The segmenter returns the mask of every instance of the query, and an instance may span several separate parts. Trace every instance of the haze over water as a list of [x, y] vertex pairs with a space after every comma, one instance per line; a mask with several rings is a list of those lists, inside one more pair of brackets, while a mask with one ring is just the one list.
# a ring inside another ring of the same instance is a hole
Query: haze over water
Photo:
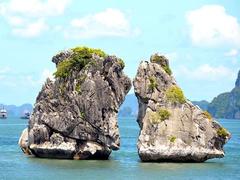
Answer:
[[225, 146], [225, 157], [221, 159], [213, 159], [203, 163], [141, 163], [137, 153], [136, 143], [139, 131], [139, 128], [134, 118], [119, 118], [119, 124], [121, 135], [121, 150], [112, 153], [109, 160], [103, 161], [92, 160], [88, 161], [66, 160], [42, 159], [32, 157], [28, 157], [23, 154], [17, 143], [22, 130], [27, 126], [27, 122], [28, 121], [16, 118], [9, 118], [6, 120], [0, 120], [0, 179], [68, 179], [123, 179], [191, 179], [239, 179], [240, 177], [239, 171], [240, 163], [240, 120], [220, 120], [219, 122], [232, 133], [232, 138]]

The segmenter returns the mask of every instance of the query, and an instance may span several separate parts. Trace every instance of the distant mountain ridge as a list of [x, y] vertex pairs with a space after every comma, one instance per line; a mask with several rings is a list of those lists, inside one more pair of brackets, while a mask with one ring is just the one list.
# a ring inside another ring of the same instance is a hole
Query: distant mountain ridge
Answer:
[[27, 103], [19, 106], [13, 105], [5, 105], [1, 103], [0, 104], [0, 108], [4, 107], [7, 110], [9, 118], [10, 117], [19, 117], [23, 115], [24, 111], [27, 111], [32, 112], [33, 108], [32, 104]]
[[125, 98], [125, 100], [121, 106], [119, 112], [119, 116], [122, 117], [133, 116], [137, 116], [138, 110], [138, 104], [137, 99], [135, 95], [136, 94], [128, 94]]
[[[240, 71], [239, 71], [237, 79], [235, 83], [235, 86], [231, 92], [226, 92], [221, 94], [214, 98], [212, 102], [208, 103], [210, 102], [204, 100], [200, 101], [192, 101], [193, 105], [198, 105], [201, 109], [209, 111], [212, 115], [213, 117], [217, 118], [236, 119], [240, 119]], [[132, 116], [137, 116], [138, 110], [138, 102], [136, 97], [135, 94], [128, 94], [125, 98], [125, 100], [121, 106], [119, 112], [119, 116], [121, 117]], [[6, 105], [0, 104], [0, 109], [3, 105], [8, 112], [8, 115], [11, 116], [18, 117], [22, 115], [25, 110], [32, 112], [33, 106], [30, 104], [24, 104], [20, 106], [12, 105]]]
[[235, 83], [235, 87], [231, 90], [233, 91], [223, 93], [214, 98], [212, 102], [208, 105], [208, 110], [213, 116], [217, 118], [236, 119], [240, 119], [240, 71], [239, 71], [237, 79]]
[[209, 102], [205, 100], [201, 100], [203, 101], [192, 101], [193, 104], [198, 106], [202, 109], [204, 110], [208, 110]]
[[212, 114], [212, 116], [216, 118], [233, 119], [240, 119], [240, 71], [239, 71], [236, 82], [235, 81], [235, 86], [232, 90], [232, 91], [219, 94], [219, 95], [212, 100], [213, 101], [209, 103], [206, 101], [193, 101], [194, 104], [197, 105], [201, 108], [208, 111], [208, 112]]

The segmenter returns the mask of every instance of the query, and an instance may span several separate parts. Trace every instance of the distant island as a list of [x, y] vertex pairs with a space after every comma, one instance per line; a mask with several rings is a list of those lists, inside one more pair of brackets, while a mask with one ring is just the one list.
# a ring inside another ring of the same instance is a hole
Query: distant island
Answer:
[[[118, 117], [133, 117], [137, 116], [138, 110], [138, 104], [136, 96], [134, 94], [130, 94], [125, 97], [125, 100], [122, 105], [119, 111]], [[3, 103], [0, 103], [0, 107], [4, 107], [7, 110], [9, 118], [10, 117], [21, 117], [24, 113], [25, 111], [32, 112], [33, 110], [33, 105], [29, 103], [26, 103], [18, 106], [16, 105], [7, 105]]]
[[235, 83], [235, 87], [232, 90], [232, 91], [219, 94], [218, 96], [213, 99], [210, 103], [206, 101], [193, 101], [194, 104], [199, 106], [201, 108], [208, 111], [208, 112], [212, 114], [212, 116], [216, 118], [233, 119], [240, 119], [240, 71], [239, 71], [237, 79]]
[[209, 102], [205, 100], [201, 100], [203, 101], [192, 101], [193, 104], [198, 106], [202, 109], [207, 111], [208, 110]]
[[136, 117], [138, 113], [138, 104], [137, 99], [135, 95], [136, 94], [128, 94], [125, 98], [125, 100], [121, 106], [118, 114], [119, 117]]
[[[199, 101], [192, 101], [193, 105], [198, 105], [201, 109], [205, 110], [212, 114], [212, 116], [216, 118], [233, 119], [240, 119], [240, 71], [239, 71], [235, 86], [231, 92], [226, 92], [219, 95], [212, 100], [212, 102], [209, 102], [205, 100]], [[135, 94], [128, 94], [125, 98], [125, 100], [121, 106], [119, 112], [118, 116], [121, 117], [136, 117], [138, 113], [138, 103]], [[33, 106], [29, 103], [24, 104], [19, 106], [13, 105], [5, 105], [0, 103], [0, 107], [4, 106], [7, 111], [8, 111], [8, 115], [14, 117], [18, 117], [22, 115], [25, 110], [32, 112]]]

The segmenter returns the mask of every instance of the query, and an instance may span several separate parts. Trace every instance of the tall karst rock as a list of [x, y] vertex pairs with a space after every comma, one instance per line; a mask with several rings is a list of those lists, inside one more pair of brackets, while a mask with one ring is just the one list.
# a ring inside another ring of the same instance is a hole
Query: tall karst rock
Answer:
[[84, 47], [78, 47], [60, 53], [53, 57], [52, 61], [56, 64], [57, 68], [54, 81], [48, 79], [37, 97], [33, 112], [29, 122], [28, 129], [24, 130], [19, 142], [22, 149], [26, 154], [32, 154], [38, 157], [55, 158], [82, 159], [107, 159], [112, 150], [118, 150], [120, 145], [120, 138], [117, 120], [117, 116], [119, 108], [131, 87], [131, 81], [123, 72], [124, 64], [123, 60], [114, 56], [106, 55], [103, 51], [96, 49], [92, 49]]
[[139, 155], [142, 161], [176, 161], [187, 162], [191, 161], [196, 162], [202, 162], [211, 158], [220, 158], [224, 156], [223, 146], [230, 139], [230, 133], [220, 125], [205, 111], [201, 110], [198, 106], [194, 106], [190, 101], [186, 99], [182, 91], [177, 84], [170, 70], [168, 60], [163, 56], [156, 54], [151, 56], [150, 62], [141, 62], [138, 69], [137, 74], [134, 80], [134, 85], [135, 93], [138, 99], [139, 105], [138, 123], [141, 129], [137, 145]]

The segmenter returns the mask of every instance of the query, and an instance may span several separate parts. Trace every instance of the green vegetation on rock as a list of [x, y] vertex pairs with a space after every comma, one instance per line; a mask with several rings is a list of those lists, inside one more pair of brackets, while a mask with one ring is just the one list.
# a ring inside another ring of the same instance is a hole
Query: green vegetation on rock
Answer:
[[81, 111], [80, 116], [83, 120], [85, 117], [85, 113], [83, 112], [82, 113]]
[[75, 88], [75, 89], [80, 95], [81, 92], [81, 85], [85, 80], [87, 76], [88, 75], [84, 74], [82, 75], [78, 78]]
[[70, 71], [72, 67], [72, 62], [68, 59], [67, 59], [63, 61], [58, 64], [57, 69], [57, 70], [54, 74], [55, 77], [60, 77], [65, 78], [69, 76]]
[[93, 54], [97, 55], [101, 57], [106, 57], [106, 55], [102, 50], [98, 49], [91, 48], [85, 47], [77, 47], [72, 49], [73, 53], [69, 58], [64, 60], [58, 64], [57, 69], [58, 70], [54, 73], [55, 77], [64, 78], [68, 77], [72, 69], [76, 70], [80, 70], [79, 71], [84, 68], [87, 64], [91, 62], [91, 59]]
[[172, 73], [172, 72], [169, 66], [163, 66], [163, 68], [167, 74], [171, 75]]
[[77, 59], [82, 58], [87, 59], [91, 58], [93, 54], [100, 56], [98, 57], [103, 57], [103, 58], [107, 56], [107, 54], [103, 51], [100, 49], [90, 48], [83, 46], [84, 47], [80, 47], [72, 48], [73, 53], [74, 52], [73, 56], [77, 58]]
[[60, 84], [59, 90], [60, 92], [60, 94], [64, 94], [64, 93], [66, 89], [65, 85], [64, 84]]
[[119, 63], [122, 69], [124, 69], [125, 65], [124, 61], [122, 59], [118, 59], [118, 63]]
[[81, 92], [81, 86], [79, 82], [76, 84], [75, 90], [80, 94]]
[[176, 137], [175, 136], [171, 136], [169, 139], [170, 142], [173, 143], [176, 141]]
[[149, 88], [152, 92], [156, 87], [157, 89], [157, 85], [156, 78], [155, 77], [151, 77], [149, 78], [150, 84], [149, 83]]
[[186, 102], [186, 99], [182, 90], [177, 86], [173, 86], [169, 88], [168, 88], [166, 92], [166, 94], [167, 100], [168, 100], [173, 103], [178, 103], [182, 104]]
[[207, 111], [203, 111], [203, 114], [207, 119], [212, 120], [212, 118], [211, 114]]
[[221, 128], [218, 129], [217, 132], [218, 135], [225, 138], [228, 136], [228, 133], [226, 129], [221, 127]]
[[172, 73], [172, 72], [169, 66], [166, 62], [166, 58], [163, 56], [155, 55], [151, 58], [151, 62], [153, 63], [157, 63], [160, 64], [167, 74], [171, 75]]
[[169, 119], [169, 118], [171, 114], [168, 110], [164, 109], [160, 108], [162, 109], [160, 109], [156, 112], [152, 112], [150, 116], [150, 119], [151, 123], [156, 124], [157, 124], [168, 119]]

